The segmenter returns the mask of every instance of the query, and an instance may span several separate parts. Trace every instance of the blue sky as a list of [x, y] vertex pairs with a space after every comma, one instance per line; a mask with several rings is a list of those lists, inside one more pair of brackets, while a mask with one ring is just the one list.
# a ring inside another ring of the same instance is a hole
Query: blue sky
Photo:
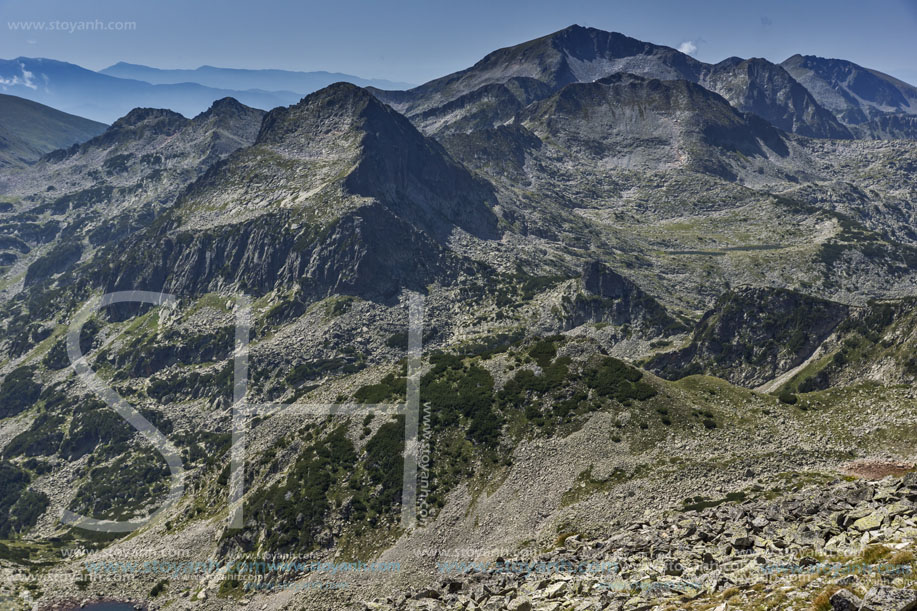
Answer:
[[[917, 84], [917, 0], [885, 0], [872, 5], [844, 0], [782, 1], [657, 1], [619, 2], [611, 0], [473, 0], [444, 2], [440, 0], [373, 1], [357, 0], [296, 1], [265, 0], [0, 0], [0, 57], [50, 57], [98, 69], [119, 61], [174, 68], [191, 68], [205, 64], [231, 67], [337, 71], [363, 76], [419, 83], [471, 65], [489, 51], [555, 31], [574, 23], [619, 32], [647, 41], [688, 49], [700, 60], [714, 62], [733, 55], [781, 61], [794, 53], [846, 58]], [[135, 31], [22, 32], [9, 29], [10, 21], [96, 21], [136, 22]]]

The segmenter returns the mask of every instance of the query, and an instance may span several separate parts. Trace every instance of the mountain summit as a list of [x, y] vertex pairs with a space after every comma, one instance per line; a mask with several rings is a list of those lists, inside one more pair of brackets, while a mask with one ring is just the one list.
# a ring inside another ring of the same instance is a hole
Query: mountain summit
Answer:
[[410, 116], [443, 104], [486, 85], [506, 82], [514, 78], [533, 79], [547, 85], [551, 92], [573, 82], [591, 81], [616, 72], [627, 72], [661, 78], [683, 78], [691, 80], [699, 71], [701, 63], [687, 55], [670, 48], [643, 42], [618, 33], [573, 25], [555, 33], [517, 45], [492, 52], [468, 69], [440, 78], [404, 92], [378, 92], [379, 96], [398, 110]]
[[[497, 236], [495, 217], [491, 209], [496, 203], [491, 187], [451, 159], [441, 145], [423, 135], [407, 120], [360, 87], [347, 83], [337, 83], [310, 95], [292, 107], [276, 109], [266, 115], [253, 145], [228, 157], [191, 185], [158, 228], [138, 237], [108, 281], [113, 288], [141, 282], [183, 293], [202, 292], [233, 281], [259, 292], [299, 283], [309, 294], [339, 292], [389, 298], [405, 286], [420, 287], [446, 271], [448, 257], [444, 247], [455, 230], [485, 239]], [[164, 241], [169, 245], [151, 267], [149, 253]]]
[[469, 116], [474, 116], [473, 125], [481, 126], [490, 115], [492, 124], [505, 123], [507, 109], [518, 109], [569, 84], [594, 81], [615, 73], [629, 73], [644, 77], [671, 80], [681, 79], [700, 84], [723, 96], [741, 111], [758, 114], [779, 128], [813, 137], [850, 138], [850, 132], [787, 72], [781, 67], [762, 59], [745, 60], [732, 58], [715, 65], [706, 64], [670, 47], [640, 41], [622, 34], [574, 25], [549, 35], [490, 53], [470, 68], [429, 82], [416, 88], [401, 92], [375, 91], [377, 96], [414, 120], [428, 133], [467, 128]]
[[780, 64], [790, 73], [825, 107], [856, 132], [865, 137], [898, 137], [917, 138], [917, 88], [881, 72], [863, 67], [849, 61], [838, 59], [827, 59], [809, 55], [805, 56], [796, 54]]

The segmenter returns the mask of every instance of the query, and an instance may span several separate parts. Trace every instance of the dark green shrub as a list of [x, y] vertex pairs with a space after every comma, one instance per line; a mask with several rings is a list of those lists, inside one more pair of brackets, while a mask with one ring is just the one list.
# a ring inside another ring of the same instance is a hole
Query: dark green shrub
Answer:
[[28, 473], [8, 462], [4, 461], [0, 463], [0, 538], [8, 538], [13, 528], [9, 518], [9, 509], [13, 506], [27, 486], [30, 480]]
[[587, 385], [595, 390], [599, 395], [615, 399], [620, 402], [625, 402], [631, 400], [643, 401], [656, 395], [655, 389], [641, 380], [643, 373], [617, 359], [610, 357], [604, 357], [598, 366], [587, 369], [584, 374]]
[[0, 385], [0, 419], [16, 415], [32, 406], [38, 399], [41, 393], [41, 386], [33, 380], [34, 371], [33, 367], [20, 367], [9, 373]]
[[165, 591], [166, 587], [169, 584], [168, 580], [161, 580], [156, 583], [150, 592], [150, 597], [154, 598], [161, 594]]
[[285, 379], [288, 384], [295, 387], [300, 385], [309, 380], [326, 374], [327, 373], [340, 369], [346, 365], [348, 361], [338, 358], [332, 358], [330, 359], [321, 359], [311, 362], [301, 364], [294, 367], [287, 375]]
[[[346, 428], [340, 425], [322, 440], [316, 441], [305, 447], [288, 473], [285, 481], [259, 491], [246, 502], [246, 513], [258, 524], [272, 524], [264, 536], [263, 544], [271, 549], [309, 551], [318, 548], [318, 536], [324, 527], [326, 515], [330, 508], [329, 491], [336, 480], [342, 480], [353, 471], [356, 460], [356, 454], [352, 444], [346, 436]], [[227, 530], [223, 538], [234, 538], [240, 535]], [[241, 536], [251, 539], [253, 533], [243, 531]], [[220, 479], [228, 479], [228, 468], [221, 474]]]
[[134, 436], [134, 430], [127, 422], [112, 410], [100, 402], [93, 399], [83, 399], [71, 421], [67, 434], [60, 446], [60, 455], [69, 460], [74, 460], [92, 452], [100, 456], [115, 456], [127, 451], [127, 442]]
[[367, 444], [365, 462], [367, 473], [372, 484], [379, 487], [379, 492], [373, 496], [372, 508], [380, 513], [386, 509], [400, 503], [402, 488], [404, 437], [404, 425], [403, 418], [399, 418], [394, 421], [383, 424]]
[[3, 450], [3, 456], [7, 458], [19, 456], [33, 457], [38, 456], [52, 456], [57, 452], [63, 439], [61, 428], [65, 421], [64, 416], [56, 413], [52, 414], [45, 411], [36, 418], [28, 430], [24, 431], [12, 439]]
[[60, 370], [66, 368], [70, 363], [66, 348], [66, 342], [62, 339], [53, 344], [51, 348], [42, 360], [42, 364], [50, 370]]
[[88, 481], [79, 488], [70, 506], [70, 510], [86, 515], [107, 519], [120, 519], [133, 516], [140, 509], [148, 505], [157, 503], [168, 489], [169, 470], [163, 458], [153, 449], [129, 453], [126, 449], [109, 465], [95, 467], [90, 470]]
[[530, 348], [528, 353], [540, 367], [544, 368], [548, 366], [557, 354], [555, 343], [549, 339], [544, 339], [537, 342]]
[[379, 383], [362, 387], [355, 392], [354, 397], [357, 402], [364, 403], [381, 403], [391, 398], [396, 397], [400, 398], [405, 396], [406, 392], [406, 378], [401, 377], [397, 378], [392, 374], [388, 374]]
[[22, 533], [34, 526], [38, 519], [45, 511], [50, 503], [49, 497], [43, 492], [31, 490], [25, 490], [20, 496], [13, 506], [9, 510], [9, 521], [12, 530], [18, 533]]
[[82, 245], [75, 241], [64, 241], [49, 252], [32, 263], [27, 270], [24, 284], [28, 287], [55, 274], [61, 273], [71, 268], [81, 258], [83, 251]]
[[386, 341], [386, 345], [391, 348], [396, 349], [407, 350], [408, 342], [408, 332], [400, 332], [391, 335]]
[[460, 423], [463, 417], [469, 425], [468, 438], [479, 444], [494, 444], [499, 438], [503, 419], [493, 408], [493, 378], [486, 370], [477, 365], [473, 365], [463, 368], [461, 358], [454, 355], [446, 355], [441, 353], [431, 358], [434, 368], [422, 377], [420, 392], [421, 402], [430, 404], [432, 422], [435, 428], [440, 431]]

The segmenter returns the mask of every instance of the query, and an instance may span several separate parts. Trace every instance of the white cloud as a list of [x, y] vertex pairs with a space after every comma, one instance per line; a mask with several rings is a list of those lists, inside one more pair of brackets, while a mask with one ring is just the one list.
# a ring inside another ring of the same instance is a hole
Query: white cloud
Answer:
[[20, 67], [22, 71], [23, 79], [23, 84], [27, 87], [33, 89], [37, 89], [37, 85], [33, 81], [33, 73], [25, 69], [24, 65], [20, 63]]
[[697, 44], [694, 42], [689, 40], [681, 43], [678, 49], [681, 52], [689, 55], [693, 55], [697, 50]]
[[14, 75], [9, 78], [0, 77], [0, 86], [6, 87], [9, 86], [17, 86], [21, 85], [34, 90], [38, 88], [34, 82], [33, 77], [34, 77], [33, 73], [25, 69], [25, 67], [22, 63], [18, 63], [19, 67], [21, 71], [21, 75]]

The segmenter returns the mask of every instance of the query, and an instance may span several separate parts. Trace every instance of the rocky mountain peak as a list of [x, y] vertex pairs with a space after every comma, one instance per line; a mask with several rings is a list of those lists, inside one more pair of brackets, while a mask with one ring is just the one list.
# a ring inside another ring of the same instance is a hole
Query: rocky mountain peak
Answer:
[[[585, 66], [578, 66], [577, 62], [597, 63], [592, 68], [596, 74], [605, 68], [603, 61], [633, 58], [634, 65], [630, 66], [631, 72], [641, 62], [641, 57], [645, 59], [664, 57], [669, 70], [683, 77], [692, 75], [700, 63], [689, 56], [669, 47], [641, 41], [617, 32], [611, 32], [574, 25], [549, 36], [550, 41], [555, 48], [565, 53], [574, 73], [581, 72]], [[651, 73], [657, 68], [652, 61], [645, 65]], [[588, 74], [577, 74], [578, 80], [588, 80]], [[592, 75], [594, 79], [609, 74]]]
[[405, 92], [373, 91], [379, 98], [393, 105], [396, 110], [411, 116], [448, 103], [485, 86], [508, 81], [519, 77], [535, 79], [546, 85], [549, 93], [574, 82], [590, 82], [617, 72], [626, 72], [669, 79], [682, 78], [694, 79], [702, 63], [671, 48], [640, 41], [618, 33], [575, 25], [537, 39], [497, 50], [487, 55], [470, 68], [435, 80]]
[[111, 125], [112, 129], [125, 129], [135, 127], [142, 125], [182, 125], [188, 120], [178, 113], [167, 109], [147, 108], [135, 108]]
[[917, 88], [878, 71], [862, 67], [851, 61], [796, 54], [780, 64], [815, 97], [821, 105], [833, 112], [844, 124], [855, 127], [854, 131], [861, 137], [900, 137], [913, 138], [917, 132], [911, 117], [917, 114]]
[[743, 59], [736, 57], [731, 57], [704, 70], [698, 80], [703, 86], [722, 95], [735, 107], [745, 112], [751, 112], [765, 119], [780, 129], [812, 137], [851, 138], [850, 132], [799, 83], [782, 67], [762, 58]]
[[135, 108], [111, 125], [109, 129], [99, 136], [85, 143], [83, 147], [107, 148], [125, 142], [173, 135], [188, 124], [189, 120], [177, 113], [166, 109], [142, 108]]
[[[703, 63], [673, 48], [638, 40], [619, 33], [573, 25], [548, 35], [494, 51], [469, 68], [432, 81], [408, 91], [372, 91], [376, 96], [410, 118], [427, 134], [463, 131], [475, 126], [493, 126], [506, 123], [507, 115], [570, 84], [592, 82], [616, 73], [626, 72], [650, 78], [695, 82], [721, 95], [740, 111], [755, 113], [780, 129], [811, 137], [845, 139], [853, 137], [851, 132], [821, 104], [821, 98], [810, 92], [782, 67], [762, 58], [730, 57], [714, 65]], [[519, 78], [536, 81], [542, 86], [521, 94], [517, 91], [493, 90], [493, 85], [505, 85]]]
[[230, 97], [227, 97], [214, 101], [210, 108], [197, 116], [237, 116], [242, 114], [251, 109], [238, 101], [234, 98]]
[[656, 45], [645, 43], [617, 32], [609, 32], [594, 28], [573, 25], [545, 37], [553, 47], [579, 59], [595, 59], [601, 57], [622, 57], [645, 52]]
[[[358, 129], [365, 118], [367, 109], [374, 108], [374, 117], [385, 115], [384, 105], [363, 88], [344, 82], [334, 84], [307, 96], [295, 105], [270, 111], [265, 117], [256, 141], [258, 145], [291, 147], [304, 154], [325, 142], [329, 138], [333, 140]], [[313, 150], [317, 155], [320, 150]]]

